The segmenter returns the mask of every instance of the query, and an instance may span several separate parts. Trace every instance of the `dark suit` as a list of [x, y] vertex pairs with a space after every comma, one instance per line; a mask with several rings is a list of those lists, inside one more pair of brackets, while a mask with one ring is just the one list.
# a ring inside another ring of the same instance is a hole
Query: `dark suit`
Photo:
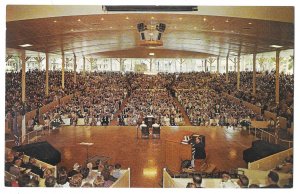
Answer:
[[205, 147], [203, 143], [201, 142], [197, 144], [194, 144], [195, 152], [194, 158], [197, 159], [205, 159], [206, 157]]

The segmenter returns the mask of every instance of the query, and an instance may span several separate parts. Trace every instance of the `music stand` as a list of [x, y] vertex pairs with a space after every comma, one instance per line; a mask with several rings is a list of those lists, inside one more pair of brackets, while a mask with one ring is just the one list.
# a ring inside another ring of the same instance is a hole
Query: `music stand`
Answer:
[[89, 146], [91, 146], [95, 143], [82, 142], [78, 144], [81, 145], [86, 146], [86, 151], [87, 157], [86, 161], [90, 160], [89, 159], [89, 155], [88, 150]]

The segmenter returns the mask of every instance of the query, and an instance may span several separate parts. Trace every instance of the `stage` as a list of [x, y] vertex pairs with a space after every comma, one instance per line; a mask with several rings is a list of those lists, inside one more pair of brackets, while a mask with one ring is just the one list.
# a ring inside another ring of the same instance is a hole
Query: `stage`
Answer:
[[[118, 126], [106, 126], [102, 127], [96, 126], [65, 126], [55, 130], [49, 135], [43, 136], [41, 140], [46, 140], [58, 150], [61, 152], [61, 161], [60, 166], [64, 165], [70, 170], [75, 162], [82, 164], [86, 159], [86, 148], [78, 143], [85, 142], [95, 143], [89, 149], [89, 156], [99, 155], [110, 157], [109, 163], [114, 164], [117, 162], [121, 164], [123, 168], [131, 167], [131, 187], [143, 187], [152, 188], [160, 187], [159, 183], [161, 182], [162, 174], [162, 170], [165, 166], [165, 138], [170, 139], [179, 140], [185, 135], [189, 135], [193, 133], [204, 135], [206, 138], [206, 151], [209, 162], [215, 164], [217, 169], [222, 170], [227, 170], [240, 167], [246, 167], [247, 165], [243, 160], [243, 151], [251, 146], [253, 136], [242, 133], [239, 129], [229, 129], [221, 127], [195, 127], [191, 126], [169, 127], [161, 127], [161, 134], [160, 139], [146, 139], [136, 138], [136, 127]], [[139, 130], [139, 138], [141, 133]]]

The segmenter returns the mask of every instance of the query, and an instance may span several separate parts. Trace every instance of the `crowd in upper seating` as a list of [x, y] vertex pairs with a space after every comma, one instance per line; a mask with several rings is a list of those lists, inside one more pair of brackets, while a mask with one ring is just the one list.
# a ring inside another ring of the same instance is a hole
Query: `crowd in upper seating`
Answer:
[[100, 161], [102, 160], [97, 160], [94, 167], [92, 163], [87, 163], [86, 166], [82, 166], [77, 163], [74, 164], [73, 169], [68, 169], [63, 166], [57, 168], [57, 172], [55, 174], [54, 169], [43, 166], [37, 164], [36, 159], [32, 157], [27, 161], [25, 162], [23, 153], [10, 151], [6, 153], [5, 164], [5, 171], [11, 175], [16, 177], [14, 178], [5, 180], [5, 186], [14, 187], [81, 187], [109, 187], [122, 175], [121, 170], [121, 165], [119, 164], [111, 165], [106, 162]]
[[160, 125], [166, 126], [170, 126], [181, 125], [183, 121], [183, 116], [180, 110], [167, 90], [163, 89], [149, 90], [138, 89], [133, 92], [129, 98], [125, 108], [123, 109], [122, 114], [118, 116], [118, 121], [120, 125], [136, 125], [139, 120], [144, 117], [152, 115]]
[[240, 77], [240, 90], [238, 91], [236, 86], [237, 84], [237, 72], [229, 72], [229, 82], [226, 83], [226, 79], [225, 74], [220, 74], [219, 76], [215, 77], [209, 82], [209, 86], [217, 91], [226, 92], [236, 97], [261, 107], [263, 111], [265, 110], [276, 113], [281, 116], [288, 118], [292, 123], [293, 117], [293, 107], [294, 79], [293, 75], [280, 74], [280, 93], [279, 91], [280, 97], [279, 96], [280, 101], [278, 106], [275, 102], [275, 72], [269, 72], [257, 73], [256, 82], [256, 96], [252, 95], [253, 88], [252, 83], [253, 78], [252, 72], [241, 72]]
[[181, 104], [185, 110], [190, 120], [193, 125], [199, 125], [206, 126], [210, 125], [215, 126], [237, 126], [243, 120], [250, 120], [255, 118], [256, 120], [257, 115], [252, 110], [245, 107], [241, 104], [235, 103], [229, 100], [222, 95], [211, 90], [205, 89], [200, 90], [177, 90], [177, 96], [178, 100]]
[[131, 90], [142, 89], [163, 89], [167, 87], [173, 82], [175, 78], [175, 74], [167, 73], [159, 73], [156, 75], [150, 75], [138, 73], [130, 73], [126, 74], [127, 79], [130, 86]]
[[123, 89], [127, 87], [126, 82], [125, 76], [119, 73], [94, 73], [87, 76], [85, 80], [84, 86], [78, 94], [76, 95], [66, 104], [58, 107], [55, 110], [47, 112], [44, 117], [50, 117], [49, 119], [53, 118], [55, 113], [59, 113], [62, 118], [71, 118], [71, 124], [76, 124], [79, 118], [85, 118], [85, 125], [104, 125], [108, 125], [113, 118], [113, 115], [119, 110], [124, 99], [127, 95], [127, 90]]
[[210, 73], [208, 72], [191, 72], [189, 73], [179, 73], [173, 85], [174, 88], [179, 89], [195, 89], [204, 88], [207, 84], [207, 83], [211, 78], [212, 77]]
[[[126, 106], [118, 117], [118, 123], [121, 125], [135, 125], [140, 118], [144, 117], [148, 114], [154, 114], [162, 125], [177, 125], [183, 121], [183, 117], [171, 96], [173, 91], [177, 91], [179, 100], [189, 117], [191, 122], [197, 125], [202, 125], [213, 119], [217, 121], [228, 120], [235, 125], [244, 117], [249, 118], [254, 118], [253, 112], [246, 109], [240, 105], [236, 105], [222, 98], [220, 92], [226, 92], [242, 100], [247, 101], [260, 107], [265, 110], [277, 113], [282, 116], [287, 117], [290, 124], [293, 119], [293, 76], [280, 74], [280, 103], [277, 107], [275, 103], [275, 76], [274, 72], [270, 72], [258, 73], [256, 81], [257, 89], [256, 96], [252, 96], [252, 72], [241, 72], [240, 81], [240, 90], [236, 90], [237, 77], [235, 72], [229, 72], [227, 83], [225, 74], [214, 75], [207, 72], [173, 73], [160, 73], [156, 75], [149, 75], [137, 73], [128, 73], [124, 74], [116, 72], [96, 73], [87, 73], [86, 77], [78, 73], [76, 83], [73, 83], [74, 72], [65, 72], [65, 88], [61, 90], [61, 72], [57, 71], [49, 72], [49, 96], [45, 97], [45, 71], [39, 72], [35, 70], [26, 73], [26, 111], [32, 110], [42, 106], [69, 94], [79, 93], [71, 102], [59, 108], [59, 113], [65, 115], [75, 121], [79, 118], [86, 118], [86, 124], [90, 125], [94, 125], [99, 122], [108, 124], [113, 119], [113, 115], [120, 109], [123, 101], [126, 97], [130, 97]], [[6, 113], [12, 115], [13, 110], [20, 111], [22, 107], [21, 98], [21, 73], [6, 73]], [[216, 90], [217, 94], [210, 92], [207, 94], [199, 94], [198, 89], [209, 88]], [[213, 110], [216, 105], [220, 106], [222, 114], [214, 114]]]
[[[49, 96], [46, 96], [45, 91], [45, 81], [46, 77], [45, 75], [45, 71], [40, 71], [34, 70], [26, 72], [26, 85], [25, 89], [26, 95], [26, 108], [25, 112], [31, 111], [49, 103], [73, 92], [80, 89], [80, 87], [82, 84], [82, 78], [78, 75], [77, 84], [74, 84], [73, 79], [73, 73], [69, 72], [65, 72], [65, 87], [63, 90], [61, 87], [61, 71], [49, 71]], [[21, 80], [22, 72], [14, 72], [10, 73], [6, 73], [6, 78], [5, 109], [6, 113], [14, 111], [20, 111], [22, 106], [22, 98], [21, 100], [22, 93], [21, 84]]]

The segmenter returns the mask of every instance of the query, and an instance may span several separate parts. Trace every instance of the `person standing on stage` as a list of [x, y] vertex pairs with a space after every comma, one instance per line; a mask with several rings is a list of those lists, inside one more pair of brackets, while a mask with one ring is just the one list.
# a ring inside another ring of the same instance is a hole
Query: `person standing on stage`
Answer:
[[192, 158], [191, 165], [194, 169], [195, 165], [194, 160], [197, 159], [205, 159], [206, 157], [205, 146], [200, 137], [196, 137], [194, 144], [192, 142]]
[[193, 146], [195, 149], [195, 153], [194, 158], [197, 159], [205, 159], [206, 157], [205, 147], [203, 142], [202, 141], [200, 137], [197, 137], [195, 143], [195, 145]]

